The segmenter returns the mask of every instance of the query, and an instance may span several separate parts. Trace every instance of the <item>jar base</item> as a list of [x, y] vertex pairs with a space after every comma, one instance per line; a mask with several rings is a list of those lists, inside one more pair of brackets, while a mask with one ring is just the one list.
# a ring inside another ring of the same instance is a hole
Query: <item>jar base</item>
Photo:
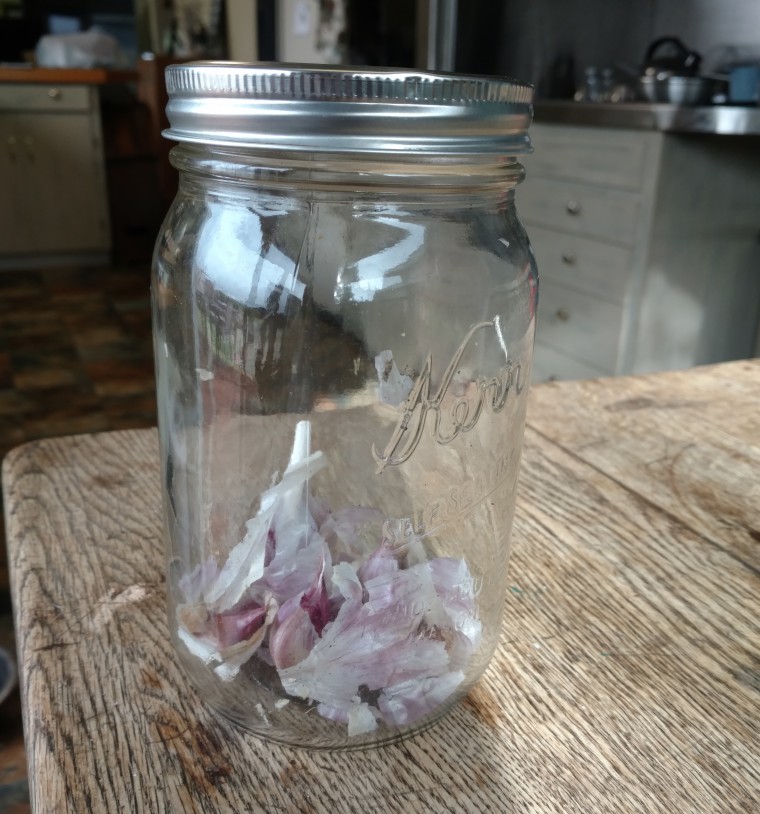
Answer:
[[[360, 751], [391, 745], [423, 733], [434, 727], [458, 705], [466, 693], [444, 702], [432, 713], [422, 721], [402, 728], [390, 728], [386, 726], [364, 735], [349, 737], [344, 733], [339, 736], [335, 733], [331, 736], [326, 733], [323, 737], [312, 737], [307, 740], [292, 733], [277, 730], [263, 710], [254, 712], [256, 719], [251, 715], [238, 714], [223, 705], [206, 700], [207, 704], [213, 712], [232, 724], [262, 740], [293, 748], [318, 751]], [[288, 703], [299, 706], [298, 715], [318, 716], [316, 708], [294, 700]], [[325, 726], [342, 726], [325, 720]]]

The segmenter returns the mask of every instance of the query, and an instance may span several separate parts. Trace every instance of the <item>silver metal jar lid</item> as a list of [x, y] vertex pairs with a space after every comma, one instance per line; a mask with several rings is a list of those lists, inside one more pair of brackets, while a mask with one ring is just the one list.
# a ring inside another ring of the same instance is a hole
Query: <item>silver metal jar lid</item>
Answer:
[[424, 156], [499, 156], [523, 154], [531, 151], [527, 132], [532, 116], [533, 86], [511, 80], [451, 74], [262, 63], [197, 62], [169, 66], [166, 71], [169, 129], [163, 132], [167, 138], [182, 142], [276, 150], [340, 153], [420, 154]]

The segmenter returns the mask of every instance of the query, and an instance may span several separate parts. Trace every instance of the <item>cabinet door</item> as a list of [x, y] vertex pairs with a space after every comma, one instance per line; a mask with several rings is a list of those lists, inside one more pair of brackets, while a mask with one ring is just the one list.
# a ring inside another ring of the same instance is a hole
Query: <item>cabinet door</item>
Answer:
[[11, 116], [0, 113], [0, 254], [14, 254], [28, 251], [33, 242], [30, 220], [27, 216], [22, 203], [26, 194], [26, 168], [23, 153], [23, 142], [22, 137]]
[[624, 190], [637, 191], [643, 188], [646, 174], [653, 161], [662, 138], [661, 134], [607, 128], [549, 125], [534, 124], [529, 131], [535, 152], [524, 160], [529, 180], [534, 175]]
[[570, 356], [540, 343], [536, 342], [534, 351], [531, 380], [532, 383], [561, 380], [572, 380], [596, 378], [612, 374], [612, 370], [601, 370], [575, 359]]
[[641, 206], [641, 196], [634, 193], [538, 177], [525, 180], [524, 186], [516, 192], [516, 207], [521, 218], [529, 224], [533, 224], [623, 245], [634, 245], [638, 231]]
[[538, 265], [540, 278], [563, 284], [613, 302], [623, 303], [632, 264], [633, 251], [629, 248], [530, 225], [529, 234]]
[[623, 312], [622, 305], [613, 304], [585, 293], [581, 293], [552, 281], [544, 284], [540, 289], [536, 337], [538, 342], [571, 355], [578, 360], [601, 371], [615, 371], [617, 362]]
[[109, 246], [107, 201], [102, 171], [102, 151], [90, 113], [33, 113], [16, 114], [15, 127], [22, 134], [26, 179], [25, 214], [31, 224], [34, 252], [54, 252], [107, 250]]

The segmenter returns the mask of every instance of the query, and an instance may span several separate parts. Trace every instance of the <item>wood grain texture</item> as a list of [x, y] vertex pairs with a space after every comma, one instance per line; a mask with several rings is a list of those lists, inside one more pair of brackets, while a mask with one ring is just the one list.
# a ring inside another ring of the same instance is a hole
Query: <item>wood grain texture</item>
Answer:
[[510, 590], [501, 645], [486, 675], [469, 697], [436, 727], [403, 743], [364, 752], [308, 752], [264, 743], [214, 718], [186, 681], [167, 642], [155, 432], [137, 431], [29, 443], [10, 454], [4, 468], [12, 584], [16, 614], [33, 810], [39, 814], [66, 812], [456, 812], [610, 812], [748, 812], [760, 809], [760, 586], [755, 483], [760, 452], [756, 404], [760, 403], [760, 362], [750, 362], [656, 376], [538, 386], [531, 396], [515, 528]]
[[714, 367], [669, 373], [665, 381], [658, 376], [592, 380], [535, 388], [531, 396], [531, 421], [537, 429], [585, 462], [597, 468], [740, 559], [760, 574], [760, 478], [760, 428], [758, 362], [754, 360]]

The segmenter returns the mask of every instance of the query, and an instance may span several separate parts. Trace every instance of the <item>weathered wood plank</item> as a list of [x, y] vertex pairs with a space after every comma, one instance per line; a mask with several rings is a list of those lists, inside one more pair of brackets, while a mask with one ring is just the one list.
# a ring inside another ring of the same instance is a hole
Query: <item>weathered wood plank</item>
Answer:
[[731, 553], [760, 573], [760, 478], [760, 410], [760, 359], [660, 375], [549, 384], [533, 389], [527, 418], [531, 426], [581, 459], [636, 492]]
[[[615, 416], [627, 415], [625, 427], [633, 437], [646, 437], [662, 422], [649, 409], [604, 412], [604, 405], [653, 396], [668, 385], [650, 379], [643, 397], [638, 379], [606, 398], [574, 384], [536, 389], [529, 421], [502, 642], [486, 676], [464, 703], [429, 732], [410, 741], [361, 753], [309, 752], [264, 743], [214, 718], [188, 684], [170, 650], [164, 596], [155, 433], [148, 431], [48, 440], [17, 449], [5, 463], [9, 543], [24, 696], [30, 786], [36, 812], [749, 812], [760, 807], [760, 735], [756, 724], [760, 698], [760, 577], [725, 548], [717, 523], [699, 503], [691, 514], [693, 474], [678, 467], [655, 472], [651, 487], [642, 474], [627, 475], [625, 457], [636, 449], [619, 433]], [[706, 430], [715, 420], [702, 414], [690, 419], [695, 460], [711, 458], [698, 480], [728, 500], [730, 463], [739, 450], [740, 435]], [[746, 415], [753, 388], [735, 387], [729, 414]], [[634, 454], [629, 469], [638, 472], [641, 457]], [[584, 450], [581, 438], [599, 442]]]

